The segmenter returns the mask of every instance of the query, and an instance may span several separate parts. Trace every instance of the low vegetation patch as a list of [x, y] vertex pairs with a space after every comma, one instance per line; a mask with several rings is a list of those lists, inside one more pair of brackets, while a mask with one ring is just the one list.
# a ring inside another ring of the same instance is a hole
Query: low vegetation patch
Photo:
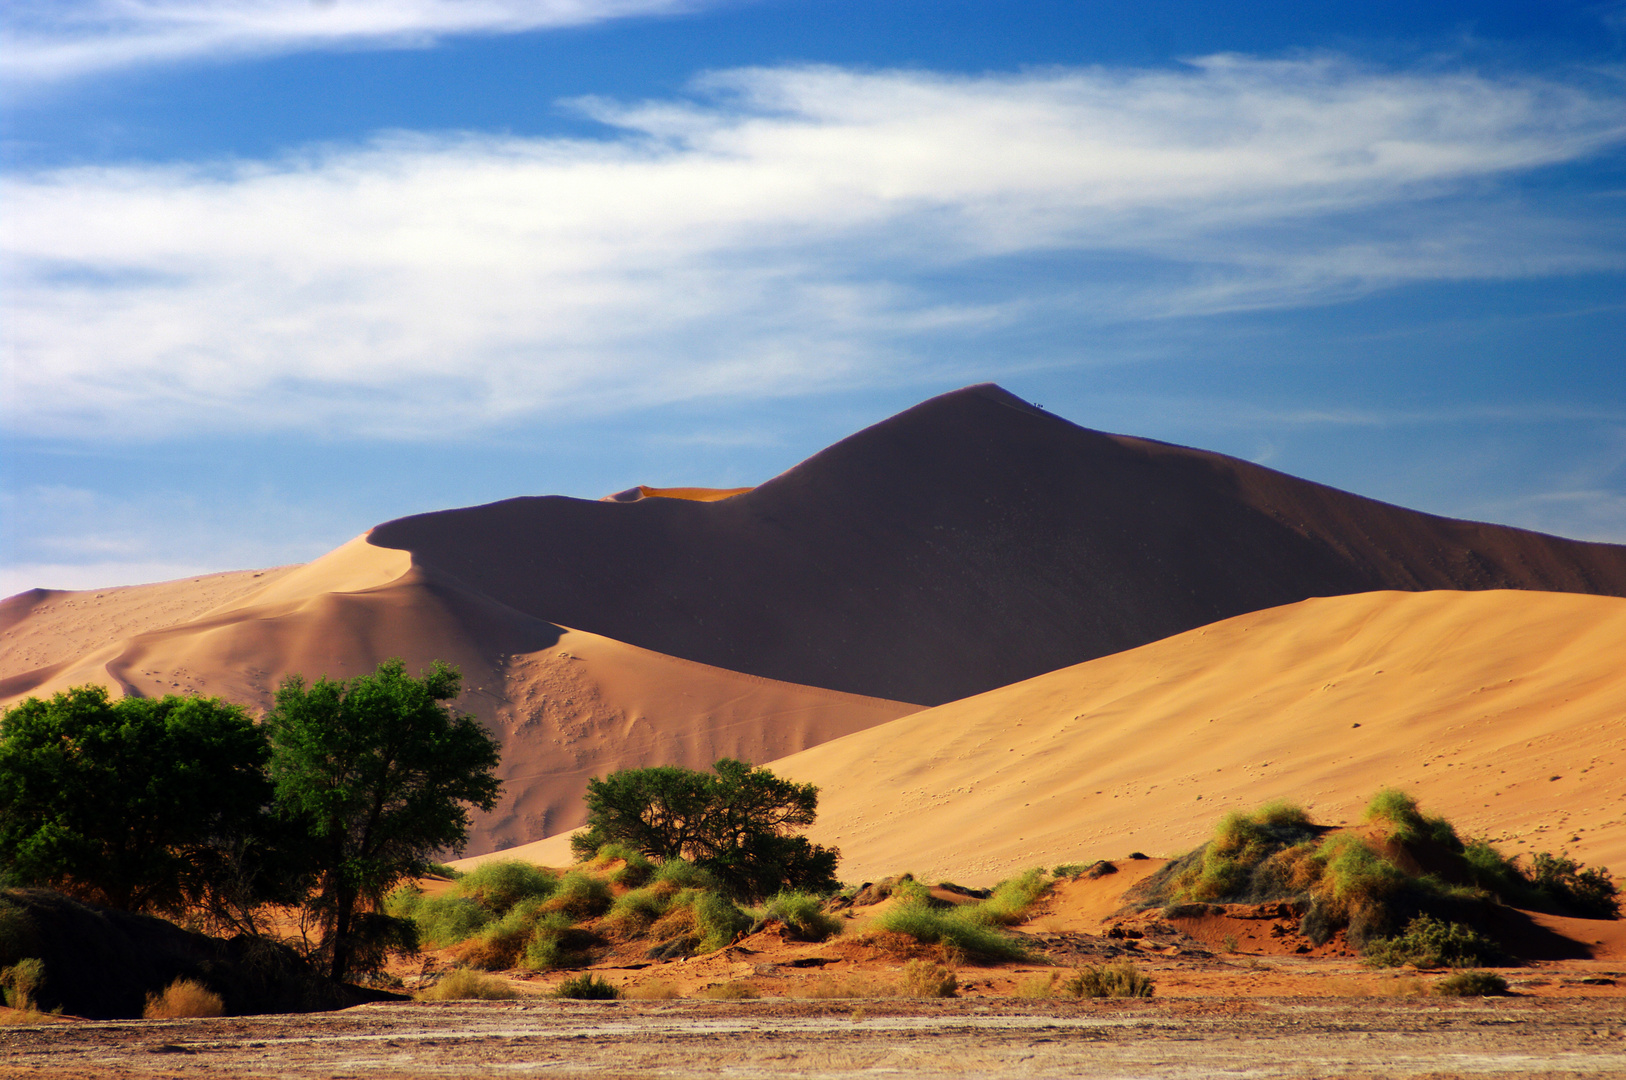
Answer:
[[757, 913], [756, 929], [770, 922], [779, 922], [797, 939], [810, 942], [821, 942], [841, 932], [843, 924], [840, 919], [824, 911], [822, 898], [813, 894], [793, 891], [777, 893]]
[[577, 976], [567, 979], [556, 988], [552, 996], [561, 999], [588, 1000], [617, 1000], [623, 996], [621, 990], [609, 982], [590, 973], [584, 973]]
[[0, 970], [0, 991], [7, 1006], [13, 1009], [28, 1012], [38, 1012], [37, 993], [44, 980], [44, 964], [40, 958], [25, 958]]
[[1505, 995], [1509, 992], [1508, 983], [1501, 975], [1480, 971], [1464, 971], [1450, 975], [1434, 984], [1430, 992], [1437, 996], [1460, 997], [1477, 997]]
[[731, 981], [712, 985], [701, 990], [698, 996], [713, 1000], [754, 1000], [761, 997], [760, 991], [750, 984], [742, 981]]
[[1470, 967], [1497, 963], [1507, 958], [1497, 946], [1470, 927], [1458, 922], [1440, 920], [1421, 914], [1410, 921], [1400, 935], [1369, 942], [1366, 951], [1368, 961], [1378, 966], [1399, 966], [1407, 964], [1422, 968], [1447, 967]]
[[143, 1015], [145, 1019], [211, 1018], [223, 1016], [225, 1012], [222, 998], [198, 981], [190, 979], [177, 979], [169, 984], [161, 994], [148, 994]]
[[509, 1000], [517, 998], [520, 994], [508, 982], [485, 973], [467, 968], [457, 968], [427, 988], [418, 992], [416, 996], [418, 1000]]
[[902, 934], [924, 943], [944, 946], [969, 959], [991, 961], [1029, 959], [1029, 950], [1020, 942], [991, 925], [991, 919], [971, 905], [946, 910], [935, 908], [923, 901], [910, 899], [897, 904], [882, 913], [873, 924], [876, 929]]
[[958, 991], [958, 977], [944, 965], [921, 959], [906, 961], [901, 978], [905, 996], [928, 998], [946, 998], [956, 996]]
[[1076, 969], [1071, 976], [1057, 983], [1056, 988], [1060, 993], [1077, 998], [1089, 998], [1152, 997], [1155, 989], [1155, 981], [1130, 963], [1101, 965], [1087, 965]]

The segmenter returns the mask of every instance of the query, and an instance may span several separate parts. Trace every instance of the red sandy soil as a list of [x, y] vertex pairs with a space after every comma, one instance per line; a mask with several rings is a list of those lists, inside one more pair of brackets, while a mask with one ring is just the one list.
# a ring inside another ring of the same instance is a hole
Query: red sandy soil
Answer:
[[374, 528], [371, 542], [411, 552], [414, 566], [448, 573], [468, 588], [529, 615], [730, 670], [895, 700], [940, 704], [1237, 615], [1314, 597], [1380, 590], [1515, 588], [1626, 595], [1626, 547], [1574, 542], [1508, 528], [1447, 520], [1364, 499], [1224, 456], [1079, 428], [989, 385], [944, 394], [848, 438], [750, 491], [714, 503], [658, 497], [623, 503], [527, 497], [403, 519]]
[[1251, 614], [910, 716], [770, 763], [776, 773], [821, 786], [820, 814], [809, 836], [843, 850], [842, 875], [850, 881], [907, 868], [980, 886], [1031, 866], [1093, 860], [1110, 851], [1182, 854], [1204, 841], [1222, 813], [1282, 798], [1304, 805], [1322, 823], [1355, 822], [1377, 789], [1400, 785], [1468, 836], [1489, 836], [1506, 852], [1567, 849], [1587, 863], [1626, 867], [1626, 600], [1568, 594], [1497, 591], [1365, 594], [1314, 600]]

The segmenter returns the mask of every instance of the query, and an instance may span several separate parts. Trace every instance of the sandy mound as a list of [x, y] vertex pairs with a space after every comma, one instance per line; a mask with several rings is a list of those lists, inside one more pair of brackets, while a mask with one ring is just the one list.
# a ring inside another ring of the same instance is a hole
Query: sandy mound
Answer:
[[843, 849], [842, 878], [853, 881], [906, 869], [981, 885], [1029, 865], [1085, 861], [1136, 849], [1155, 855], [1179, 854], [1205, 839], [1222, 812], [1282, 797], [1301, 802], [1321, 821], [1354, 820], [1375, 789], [1392, 784], [1411, 790], [1429, 812], [1447, 815], [1465, 835], [1490, 835], [1508, 852], [1569, 849], [1577, 858], [1626, 871], [1626, 826], [1620, 795], [1626, 788], [1626, 599], [1497, 591], [1366, 594], [1313, 600], [1244, 616], [907, 717], [770, 764], [777, 773], [823, 788], [813, 839]]
[[[285, 673], [342, 678], [370, 672], [381, 659], [400, 656], [414, 672], [441, 658], [459, 666], [466, 679], [458, 707], [481, 718], [503, 743], [501, 773], [508, 791], [496, 812], [478, 817], [469, 851], [518, 845], [580, 825], [586, 780], [618, 768], [666, 763], [701, 768], [726, 755], [761, 762], [904, 715], [916, 706], [783, 683], [681, 660], [526, 616], [433, 571], [410, 567], [405, 552], [371, 546], [360, 538], [305, 567], [230, 583], [240, 591], [192, 619], [131, 635], [66, 663], [12, 676], [10, 700], [92, 682], [144, 697], [186, 692], [219, 697], [264, 709]], [[66, 633], [98, 611], [92, 594], [48, 596], [41, 618]], [[165, 619], [141, 610], [142, 596], [153, 606], [174, 602], [165, 585], [115, 591], [129, 625], [157, 625]], [[44, 639], [26, 614], [12, 632]], [[225, 582], [208, 599], [220, 601], [228, 587]]]
[[943, 703], [1240, 614], [1314, 597], [1380, 590], [1521, 588], [1626, 595], [1626, 549], [1438, 518], [1353, 496], [1220, 455], [1086, 430], [1021, 402], [995, 386], [945, 394], [859, 433], [754, 489], [720, 501], [643, 497], [627, 502], [531, 497], [402, 519], [374, 529], [372, 543], [412, 551], [414, 561], [529, 615], [730, 670], [898, 700]]

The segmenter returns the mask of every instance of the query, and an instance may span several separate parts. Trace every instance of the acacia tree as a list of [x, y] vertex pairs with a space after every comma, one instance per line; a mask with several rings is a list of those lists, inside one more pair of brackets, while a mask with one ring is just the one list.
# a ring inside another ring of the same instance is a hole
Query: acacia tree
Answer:
[[468, 838], [468, 806], [492, 810], [501, 787], [493, 772], [500, 759], [496, 742], [473, 717], [456, 715], [444, 704], [458, 695], [462, 678], [456, 669], [438, 661], [419, 678], [408, 677], [401, 659], [383, 661], [373, 674], [346, 681], [320, 680], [310, 686], [297, 674], [285, 678], [264, 721], [271, 740], [271, 770], [279, 810], [309, 833], [315, 880], [307, 907], [322, 932], [318, 951], [335, 979], [376, 964], [382, 947], [410, 943], [409, 928], [377, 912], [384, 897], [401, 879], [426, 872], [432, 855], [444, 849], [460, 849]]
[[0, 716], [0, 861], [15, 882], [44, 885], [116, 908], [174, 913], [200, 907], [239, 919], [264, 899], [286, 899], [288, 875], [277, 867], [267, 839], [271, 788], [264, 771], [269, 749], [262, 733], [241, 707], [208, 697], [110, 698], [106, 688], [87, 684], [44, 699], [29, 698]]
[[786, 888], [825, 892], [836, 887], [837, 850], [812, 844], [796, 831], [812, 824], [816, 817], [818, 788], [811, 784], [796, 784], [746, 762], [724, 758], [715, 763], [712, 774], [669, 765], [622, 771], [589, 780], [586, 796], [588, 828], [571, 840], [576, 853], [588, 856], [610, 841], [624, 843], [655, 859], [685, 858], [711, 871], [734, 895], [754, 901]]

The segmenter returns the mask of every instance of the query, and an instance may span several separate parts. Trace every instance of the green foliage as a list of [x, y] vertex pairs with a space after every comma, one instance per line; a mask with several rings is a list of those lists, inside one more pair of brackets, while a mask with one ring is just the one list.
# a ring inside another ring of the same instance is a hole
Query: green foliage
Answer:
[[264, 724], [271, 740], [270, 770], [280, 812], [308, 831], [317, 889], [305, 907], [322, 932], [318, 951], [336, 979], [362, 969], [361, 913], [374, 906], [403, 878], [427, 872], [433, 852], [461, 847], [467, 837], [469, 804], [490, 811], [501, 788], [493, 773], [498, 761], [497, 742], [471, 717], [454, 715], [445, 704], [459, 693], [461, 678], [456, 670], [438, 661], [421, 679], [408, 676], [401, 660], [388, 660], [374, 674], [340, 682], [323, 679], [310, 686], [294, 674], [284, 680]]
[[1295, 805], [1276, 800], [1249, 814], [1231, 811], [1220, 820], [1211, 841], [1177, 880], [1173, 900], [1207, 901], [1230, 898], [1258, 901], [1289, 894], [1303, 875], [1295, 872], [1299, 858], [1283, 854], [1310, 842], [1315, 832], [1307, 811]]
[[605, 877], [612, 885], [631, 888], [645, 884], [654, 872], [655, 864], [638, 851], [625, 844], [613, 842], [600, 846], [592, 860], [596, 867], [619, 860], [623, 865], [606, 873]]
[[1086, 965], [1075, 970], [1071, 977], [1061, 982], [1057, 987], [1065, 995], [1080, 998], [1152, 997], [1155, 989], [1155, 981], [1130, 963], [1102, 965]]
[[1413, 844], [1426, 840], [1458, 852], [1462, 851], [1464, 846], [1449, 822], [1443, 817], [1422, 815], [1415, 797], [1398, 789], [1388, 788], [1380, 791], [1368, 805], [1364, 817], [1366, 821], [1387, 823], [1391, 839], [1402, 843]]
[[524, 962], [526, 966], [540, 970], [551, 970], [579, 966], [588, 961], [588, 950], [593, 942], [592, 934], [576, 926], [567, 914], [556, 911], [541, 914], [533, 928], [532, 934], [525, 948]]
[[1477, 997], [1506, 995], [1509, 988], [1506, 979], [1497, 974], [1479, 971], [1461, 971], [1448, 976], [1435, 983], [1430, 992], [1436, 996], [1459, 997]]
[[670, 858], [658, 864], [653, 874], [652, 882], [658, 884], [666, 884], [682, 889], [692, 888], [713, 890], [721, 888], [717, 878], [708, 871], [687, 860], [680, 858]]
[[466, 968], [456, 968], [425, 990], [419, 992], [416, 996], [419, 1000], [511, 1000], [519, 996], [516, 990], [506, 981]]
[[751, 927], [752, 919], [726, 896], [719, 892], [696, 892], [681, 894], [679, 902], [693, 909], [700, 939], [694, 949], [701, 953], [711, 952], [726, 947]]
[[545, 910], [562, 912], [579, 921], [601, 915], [610, 908], [612, 901], [609, 883], [579, 868], [569, 871], [559, 879], [551, 897], [546, 901]]
[[443, 948], [468, 939], [486, 927], [493, 919], [493, 913], [473, 899], [450, 893], [435, 897], [426, 897], [414, 886], [404, 886], [389, 894], [384, 905], [385, 912], [391, 916], [410, 920], [417, 926], [421, 939], [432, 947]]
[[769, 899], [762, 910], [761, 921], [775, 920], [781, 923], [796, 937], [805, 941], [818, 942], [840, 933], [843, 924], [840, 919], [823, 911], [821, 898], [809, 893], [790, 891], [780, 893]]
[[787, 888], [826, 892], [834, 890], [837, 851], [811, 844], [796, 831], [811, 824], [816, 817], [817, 787], [783, 780], [768, 771], [737, 760], [720, 759], [709, 774], [673, 766], [625, 770], [589, 780], [587, 795], [588, 828], [572, 840], [572, 849], [585, 858], [609, 843], [621, 843], [659, 862], [684, 858], [711, 872], [729, 893], [743, 899], [759, 899]]
[[1437, 919], [1427, 915], [1419, 915], [1411, 920], [1401, 935], [1371, 942], [1365, 950], [1369, 962], [1382, 966], [1398, 966], [1408, 963], [1418, 967], [1463, 967], [1493, 964], [1503, 959], [1500, 949], [1465, 924]]
[[977, 906], [990, 921], [1003, 925], [1011, 925], [1021, 921], [1026, 912], [1049, 890], [1050, 884], [1042, 868], [1034, 868], [1017, 877], [1005, 880], [996, 885], [987, 899], [980, 902]]
[[591, 1000], [617, 1000], [623, 996], [621, 990], [607, 981], [596, 977], [590, 973], [584, 973], [578, 976], [564, 980], [553, 993], [554, 997], [562, 999]]
[[1028, 951], [1021, 943], [991, 926], [985, 917], [980, 917], [974, 908], [938, 909], [918, 900], [906, 900], [889, 908], [878, 916], [873, 924], [877, 929], [905, 934], [927, 944], [941, 944], [954, 948], [968, 958], [988, 960], [1020, 960], [1028, 958]]
[[502, 860], [484, 863], [461, 877], [456, 883], [457, 893], [478, 903], [496, 914], [502, 914], [523, 900], [548, 897], [554, 894], [560, 881], [546, 870], [531, 863], [518, 860]]
[[241, 708], [215, 699], [176, 697], [111, 699], [101, 686], [80, 686], [45, 699], [29, 698], [0, 716], [0, 863], [14, 883], [48, 886], [85, 899], [128, 910], [176, 912], [203, 907], [236, 925], [261, 900], [293, 900], [290, 884], [298, 875], [274, 859], [267, 840], [275, 832], [265, 810], [273, 793], [264, 773], [268, 752], [265, 737]]
[[1534, 855], [1527, 878], [1534, 889], [1559, 904], [1587, 917], [1613, 919], [1618, 918], [1620, 913], [1619, 890], [1607, 868], [1589, 869], [1564, 855], [1557, 856], [1543, 852]]

